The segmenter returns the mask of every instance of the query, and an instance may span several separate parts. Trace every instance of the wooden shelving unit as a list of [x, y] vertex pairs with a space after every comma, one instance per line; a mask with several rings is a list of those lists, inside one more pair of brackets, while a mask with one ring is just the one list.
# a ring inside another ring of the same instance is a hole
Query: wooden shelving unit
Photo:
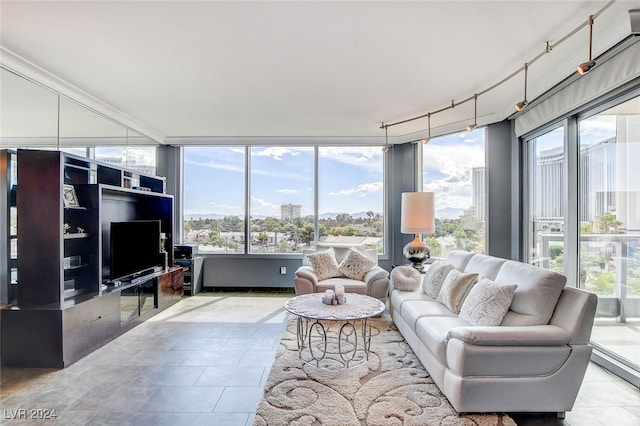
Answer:
[[[17, 150], [17, 237], [18, 241], [17, 268], [19, 279], [17, 286], [17, 305], [1, 311], [2, 343], [2, 360], [5, 365], [13, 366], [62, 368], [124, 331], [177, 301], [182, 295], [183, 268], [158, 269], [155, 273], [123, 285], [114, 285], [110, 280], [110, 226], [112, 222], [143, 220], [159, 220], [168, 247], [172, 247], [173, 197], [164, 193], [165, 178], [147, 176], [58, 151]], [[138, 305], [132, 310], [131, 293], [137, 294]], [[123, 309], [128, 309], [128, 321], [122, 322]], [[172, 253], [168, 253], [168, 266], [173, 264]], [[72, 195], [65, 199], [71, 187]], [[163, 285], [169, 279], [172, 286]]]

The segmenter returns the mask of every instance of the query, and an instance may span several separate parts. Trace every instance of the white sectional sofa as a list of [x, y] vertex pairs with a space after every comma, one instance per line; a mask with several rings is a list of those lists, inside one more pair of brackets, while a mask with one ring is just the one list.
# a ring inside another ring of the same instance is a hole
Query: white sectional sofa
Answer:
[[588, 344], [594, 319], [597, 299], [595, 295], [572, 287], [565, 287], [566, 278], [561, 274], [515, 261], [455, 250], [445, 261], [459, 271], [476, 273], [498, 283], [517, 283], [511, 304], [500, 325], [490, 326], [472, 326], [435, 299], [427, 295], [422, 286], [414, 291], [401, 291], [390, 286], [390, 312], [396, 325], [441, 390], [459, 413], [470, 412], [556, 412], [560, 418], [572, 409], [589, 361], [592, 349]]

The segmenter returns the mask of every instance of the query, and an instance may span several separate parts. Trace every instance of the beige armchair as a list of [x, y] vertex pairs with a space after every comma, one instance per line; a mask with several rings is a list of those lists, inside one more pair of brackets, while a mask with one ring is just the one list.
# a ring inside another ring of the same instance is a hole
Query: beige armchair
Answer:
[[[387, 299], [389, 282], [389, 272], [378, 266], [377, 252], [372, 249], [367, 249], [360, 245], [340, 244], [318, 244], [315, 250], [304, 250], [302, 264], [295, 273], [294, 286], [297, 295], [312, 293], [323, 292], [328, 289], [334, 289], [336, 284], [344, 285], [346, 293], [355, 293], [367, 295], [376, 298], [386, 304]], [[325, 251], [330, 248], [334, 250], [336, 260], [339, 264], [346, 258], [351, 248], [357, 250], [368, 258], [374, 265], [366, 272], [361, 280], [354, 279], [343, 276], [319, 279], [317, 274], [308, 258], [309, 254]]]

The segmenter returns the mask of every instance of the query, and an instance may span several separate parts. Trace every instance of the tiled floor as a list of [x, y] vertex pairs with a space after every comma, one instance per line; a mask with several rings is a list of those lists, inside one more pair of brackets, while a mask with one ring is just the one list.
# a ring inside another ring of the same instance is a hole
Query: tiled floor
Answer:
[[[10, 419], [33, 414], [31, 410], [55, 410], [57, 422], [45, 421], [41, 424], [88, 425], [104, 424], [123, 425], [250, 425], [284, 327], [286, 316], [283, 306], [290, 294], [204, 293], [197, 296], [184, 299], [178, 304], [130, 331], [64, 370], [23, 369], [3, 368], [0, 372], [0, 424], [34, 423]], [[511, 414], [520, 425], [640, 425], [640, 391], [595, 365], [590, 365], [573, 411], [567, 413], [565, 421], [557, 420], [553, 415]], [[43, 415], [46, 411], [33, 413]]]

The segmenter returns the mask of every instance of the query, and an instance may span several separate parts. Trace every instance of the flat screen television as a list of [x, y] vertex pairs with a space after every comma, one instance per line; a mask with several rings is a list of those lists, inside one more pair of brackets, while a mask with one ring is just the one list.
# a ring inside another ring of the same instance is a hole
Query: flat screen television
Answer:
[[160, 251], [161, 225], [160, 220], [135, 220], [137, 221], [111, 222], [110, 229], [110, 277], [112, 281], [136, 276], [163, 264], [163, 255]]

